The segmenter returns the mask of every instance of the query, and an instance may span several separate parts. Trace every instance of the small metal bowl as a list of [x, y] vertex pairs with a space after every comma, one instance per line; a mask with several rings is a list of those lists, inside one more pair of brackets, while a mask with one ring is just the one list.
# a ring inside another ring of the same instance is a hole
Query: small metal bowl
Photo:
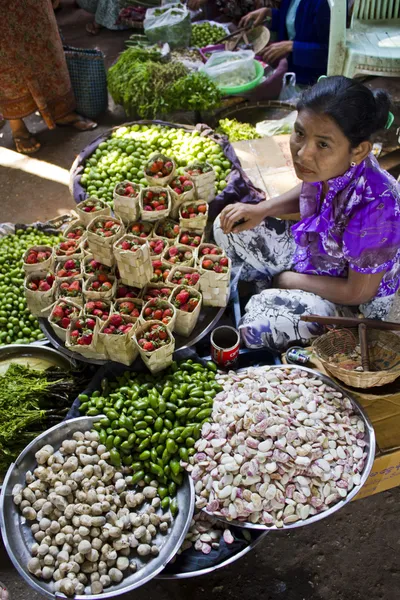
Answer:
[[[39, 436], [26, 447], [9, 469], [5, 478], [0, 499], [0, 524], [4, 544], [10, 558], [21, 577], [37, 592], [50, 599], [65, 599], [65, 594], [54, 592], [54, 582], [48, 582], [34, 577], [27, 569], [27, 563], [31, 557], [30, 548], [34, 542], [30, 526], [22, 516], [13, 501], [12, 492], [14, 485], [19, 484], [25, 485], [25, 475], [28, 470], [33, 471], [36, 467], [35, 453], [46, 444], [52, 445], [55, 449], [59, 448], [63, 440], [71, 437], [74, 432], [90, 430], [94, 422], [98, 420], [100, 416], [94, 417], [82, 417], [63, 422], [48, 430]], [[87, 586], [87, 594], [74, 596], [75, 600], [102, 600], [119, 596], [135, 589], [153, 579], [175, 555], [182, 544], [190, 525], [194, 510], [195, 496], [193, 483], [189, 477], [185, 475], [183, 484], [176, 493], [180, 511], [174, 519], [169, 533], [165, 536], [159, 533], [155, 538], [162, 546], [159, 555], [150, 561], [145, 561], [135, 555], [135, 560], [140, 566], [136, 572], [126, 577], [118, 584], [109, 587], [101, 594], [91, 595]]]

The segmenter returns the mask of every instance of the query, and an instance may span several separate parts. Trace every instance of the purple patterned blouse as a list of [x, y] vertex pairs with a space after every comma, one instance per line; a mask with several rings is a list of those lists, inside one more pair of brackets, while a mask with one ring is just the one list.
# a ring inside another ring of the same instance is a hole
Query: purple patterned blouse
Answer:
[[400, 284], [400, 186], [390, 174], [381, 169], [375, 157], [371, 153], [362, 163], [349, 169], [345, 174], [329, 181], [329, 188], [325, 198], [321, 202], [322, 182], [312, 183], [303, 183], [300, 199], [301, 221], [291, 228], [297, 245], [293, 267], [299, 273], [347, 277], [349, 267], [361, 273], [370, 274], [386, 271], [378, 290], [377, 297], [389, 296], [395, 293]]

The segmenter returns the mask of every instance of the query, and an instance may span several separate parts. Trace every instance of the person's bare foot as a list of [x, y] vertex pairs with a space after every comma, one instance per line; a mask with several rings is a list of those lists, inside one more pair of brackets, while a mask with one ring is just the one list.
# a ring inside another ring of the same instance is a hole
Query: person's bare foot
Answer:
[[76, 112], [72, 112], [67, 115], [63, 118], [56, 121], [56, 125], [63, 127], [67, 126], [71, 126], [80, 131], [87, 131], [92, 130], [97, 127], [97, 123], [80, 115]]
[[16, 148], [19, 153], [27, 154], [31, 154], [35, 153], [39, 150], [41, 146], [34, 136], [30, 133], [22, 119], [18, 119], [16, 120], [10, 120], [10, 126], [12, 130], [12, 133]]
[[86, 26], [86, 30], [89, 34], [94, 35], [98, 35], [102, 27], [94, 21], [89, 23]]

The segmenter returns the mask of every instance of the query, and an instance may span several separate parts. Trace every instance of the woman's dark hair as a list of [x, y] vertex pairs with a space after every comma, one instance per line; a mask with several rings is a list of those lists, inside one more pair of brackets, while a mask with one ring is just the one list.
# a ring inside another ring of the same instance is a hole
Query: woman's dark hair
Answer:
[[374, 133], [386, 126], [391, 104], [389, 96], [385, 91], [380, 89], [373, 91], [355, 80], [342, 76], [333, 76], [321, 79], [318, 83], [303, 93], [297, 105], [297, 110], [307, 109], [330, 116], [336, 123], [349, 140], [352, 148], [356, 147], [362, 142], [370, 139]]

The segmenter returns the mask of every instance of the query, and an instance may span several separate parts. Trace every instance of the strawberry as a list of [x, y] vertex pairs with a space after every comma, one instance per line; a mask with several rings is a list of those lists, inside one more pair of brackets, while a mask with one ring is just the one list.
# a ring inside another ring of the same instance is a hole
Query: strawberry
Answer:
[[97, 235], [101, 237], [105, 237], [106, 238], [111, 237], [115, 235], [120, 232], [121, 226], [121, 222], [115, 221], [108, 219], [103, 219], [99, 217], [91, 227], [91, 231]]
[[160, 155], [159, 157], [155, 158], [149, 160], [145, 168], [145, 174], [156, 179], [165, 177], [171, 174], [173, 170], [174, 166], [172, 161], [166, 157]]
[[71, 320], [71, 319], [67, 317], [63, 317], [65, 318], [62, 318], [60, 323], [59, 324], [63, 329], [67, 329], [69, 327]]
[[200, 294], [194, 290], [188, 288], [180, 290], [177, 294], [172, 297], [172, 303], [178, 310], [191, 313], [195, 310], [199, 303], [201, 298]]
[[46, 251], [39, 251], [37, 254], [37, 262], [43, 262], [47, 260], [50, 257], [51, 253], [52, 252]]
[[151, 254], [156, 255], [160, 255], [163, 251], [167, 243], [166, 241], [162, 240], [152, 240], [149, 242], [150, 250]]
[[70, 333], [70, 338], [73, 345], [87, 346], [91, 344], [93, 340], [93, 331], [96, 326], [96, 322], [94, 318], [88, 317], [82, 317], [75, 322]]
[[151, 352], [163, 346], [169, 342], [169, 335], [165, 325], [160, 323], [151, 325], [148, 329], [143, 332], [143, 335], [138, 341], [139, 346], [146, 352]]
[[181, 218], [188, 219], [193, 218], [200, 214], [207, 214], [208, 210], [208, 205], [205, 203], [198, 204], [198, 203], [186, 203], [181, 206], [180, 213]]
[[116, 297], [119, 298], [137, 298], [139, 295], [141, 291], [139, 288], [130, 287], [122, 284], [118, 284], [120, 285], [117, 288]]
[[117, 247], [122, 249], [123, 250], [127, 251], [136, 252], [141, 246], [145, 244], [145, 240], [142, 239], [134, 236], [133, 235], [129, 235], [122, 239], [117, 245]]
[[165, 255], [165, 260], [170, 263], [175, 264], [190, 262], [192, 259], [193, 255], [191, 250], [185, 250], [176, 246], [171, 246], [167, 251]]
[[226, 257], [222, 257], [214, 261], [210, 259], [203, 259], [201, 264], [202, 268], [207, 270], [211, 270], [217, 273], [227, 273], [229, 269], [229, 259]]
[[143, 200], [143, 209], [147, 211], [155, 211], [166, 210], [168, 202], [168, 198], [167, 193], [160, 188], [154, 188], [161, 191], [152, 191], [150, 190], [145, 193]]
[[197, 232], [194, 230], [190, 231], [186, 231], [182, 232], [179, 241], [181, 244], [186, 245], [193, 247], [196, 247], [200, 245], [201, 241], [202, 234], [201, 232]]
[[170, 186], [177, 195], [180, 195], [184, 193], [192, 190], [194, 186], [193, 182], [188, 178], [183, 176], [181, 176], [173, 179], [171, 183], [169, 184]]
[[95, 212], [104, 208], [104, 203], [100, 200], [96, 198], [92, 198], [86, 201], [85, 200], [84, 206], [79, 206], [80, 209], [86, 213], [90, 213]]
[[116, 327], [120, 326], [123, 322], [123, 320], [122, 316], [118, 314], [115, 314], [111, 316], [109, 320], [110, 324]]
[[143, 222], [139, 221], [128, 226], [127, 233], [132, 233], [137, 236], [142, 238], [146, 238], [150, 235], [152, 230], [152, 226], [151, 223]]
[[134, 198], [137, 197], [139, 192], [133, 187], [135, 185], [128, 182], [124, 182], [116, 185], [115, 193], [122, 196]]
[[55, 252], [57, 256], [68, 256], [78, 252], [79, 248], [80, 241], [79, 239], [77, 240], [69, 240], [62, 242], [59, 243], [55, 248]]
[[150, 281], [154, 283], [161, 282], [166, 280], [170, 272], [170, 267], [166, 265], [163, 264], [161, 260], [156, 260], [152, 262], [153, 270], [153, 276]]
[[169, 288], [159, 288], [151, 286], [147, 286], [144, 294], [143, 299], [146, 302], [154, 298], [158, 298], [162, 300], [168, 300], [171, 294], [171, 289]]
[[100, 273], [88, 284], [87, 288], [88, 290], [99, 291], [107, 291], [111, 290], [113, 285], [113, 281], [111, 280], [109, 275], [104, 273]]
[[192, 286], [196, 285], [200, 278], [200, 276], [197, 272], [183, 273], [182, 271], [176, 270], [171, 280], [171, 283], [177, 285], [181, 285], [183, 284], [188, 286]]
[[76, 240], [80, 239], [83, 235], [85, 231], [85, 230], [84, 226], [79, 225], [75, 227], [69, 232], [68, 233], [66, 237], [71, 240]]
[[57, 322], [58, 321], [64, 318], [64, 311], [61, 305], [57, 305], [59, 306], [55, 306], [52, 312], [52, 316], [53, 320]]

